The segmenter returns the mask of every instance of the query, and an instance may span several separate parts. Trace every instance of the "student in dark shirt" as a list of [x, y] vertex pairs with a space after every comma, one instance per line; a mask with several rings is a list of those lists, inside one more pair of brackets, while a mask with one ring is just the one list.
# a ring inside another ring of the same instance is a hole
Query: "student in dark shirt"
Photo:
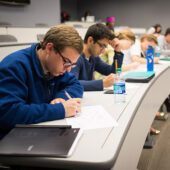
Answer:
[[108, 28], [114, 32], [115, 18], [116, 17], [107, 17], [106, 21], [106, 25]]
[[[76, 115], [80, 111], [81, 103], [81, 98], [83, 94], [83, 88], [73, 73], [69, 73], [72, 67], [82, 52], [83, 48], [83, 42], [76, 30], [72, 27], [64, 25], [58, 25], [60, 26], [52, 27], [46, 34], [42, 42], [40, 43], [34, 44], [30, 47], [13, 53], [4, 58], [0, 63], [0, 112], [0, 138], [4, 135], [17, 124], [30, 124], [59, 119]], [[64, 91], [67, 91], [73, 99], [68, 99]]]
[[[85, 36], [84, 41], [84, 47], [82, 55], [79, 58], [76, 64], [77, 66], [74, 68], [72, 68], [71, 72], [75, 74], [80, 81], [80, 82], [83, 86], [85, 91], [100, 91], [104, 89], [106, 87], [113, 85], [114, 81], [115, 65], [115, 60], [117, 60], [118, 66], [120, 68], [122, 64], [123, 58], [123, 53], [120, 52], [120, 48], [118, 43], [117, 45], [117, 41], [114, 41], [115, 36], [114, 35], [105, 25], [99, 23], [89, 27]], [[100, 59], [99, 55], [104, 52], [108, 44], [111, 44], [112, 46], [115, 50], [115, 54], [114, 58], [113, 63], [112, 65], [109, 65], [104, 62]], [[94, 71], [96, 71], [102, 74], [108, 76], [103, 79], [97, 80], [93, 80], [93, 75]]]

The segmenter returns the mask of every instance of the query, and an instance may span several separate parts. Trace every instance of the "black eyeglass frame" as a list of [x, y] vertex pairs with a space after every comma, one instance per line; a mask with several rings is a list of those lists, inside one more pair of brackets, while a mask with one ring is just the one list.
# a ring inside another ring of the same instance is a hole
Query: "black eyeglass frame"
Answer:
[[108, 47], [104, 44], [102, 44], [97, 41], [94, 43], [96, 43], [101, 47], [99, 48], [104, 49]]
[[73, 63], [67, 58], [62, 55], [59, 50], [56, 50], [57, 52], [61, 57], [64, 63], [63, 65], [65, 68], [69, 68], [69, 67], [73, 68], [77, 66], [77, 64], [75, 63]]

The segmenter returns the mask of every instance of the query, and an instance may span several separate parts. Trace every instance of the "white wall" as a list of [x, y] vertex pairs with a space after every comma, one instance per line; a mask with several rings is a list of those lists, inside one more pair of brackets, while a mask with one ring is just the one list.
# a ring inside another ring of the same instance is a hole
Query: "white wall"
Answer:
[[0, 5], [0, 22], [8, 22], [12, 24], [12, 26], [19, 26], [30, 27], [34, 27], [36, 23], [44, 23], [50, 26], [56, 25], [60, 23], [60, 0], [31, 0], [31, 4], [26, 6], [14, 6]]

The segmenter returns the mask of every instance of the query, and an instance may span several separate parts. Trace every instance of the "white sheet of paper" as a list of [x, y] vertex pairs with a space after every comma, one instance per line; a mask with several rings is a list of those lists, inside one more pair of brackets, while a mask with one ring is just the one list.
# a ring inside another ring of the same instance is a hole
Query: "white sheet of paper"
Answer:
[[140, 85], [138, 85], [131, 83], [126, 83], [126, 89], [132, 89], [140, 87], [138, 86]]
[[81, 112], [78, 116], [69, 118], [66, 119], [68, 125], [72, 125], [73, 128], [91, 129], [104, 128], [109, 127], [118, 126], [118, 124], [114, 118], [101, 106], [99, 105], [95, 105], [97, 106], [90, 106], [82, 107], [82, 111]]

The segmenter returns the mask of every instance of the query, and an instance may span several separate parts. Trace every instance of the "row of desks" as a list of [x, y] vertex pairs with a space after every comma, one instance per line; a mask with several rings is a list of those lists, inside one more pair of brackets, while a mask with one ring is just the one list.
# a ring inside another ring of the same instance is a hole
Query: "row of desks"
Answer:
[[[170, 92], [169, 83], [170, 85], [170, 68], [169, 63], [163, 62], [154, 66], [156, 74], [154, 78], [148, 83], [126, 83], [127, 88], [126, 91], [126, 102], [123, 104], [115, 104], [113, 94], [104, 94], [104, 91], [98, 92], [85, 92], [83, 99], [83, 106], [101, 105], [111, 116], [115, 118], [118, 123], [118, 127], [112, 127], [99, 129], [95, 129], [85, 130], [72, 156], [68, 158], [52, 158], [46, 157], [42, 158], [38, 157], [30, 158], [32, 157], [21, 157], [23, 158], [14, 157], [9, 160], [3, 157], [0, 157], [0, 163], [15, 165], [31, 166], [55, 168], [82, 169], [106, 169], [121, 170], [125, 169], [132, 170], [136, 170], [140, 155], [147, 135], [151, 125], [157, 112], [159, 108]], [[45, 124], [67, 124], [66, 119], [43, 123]], [[139, 69], [134, 71], [146, 71], [146, 65], [141, 65]]]

